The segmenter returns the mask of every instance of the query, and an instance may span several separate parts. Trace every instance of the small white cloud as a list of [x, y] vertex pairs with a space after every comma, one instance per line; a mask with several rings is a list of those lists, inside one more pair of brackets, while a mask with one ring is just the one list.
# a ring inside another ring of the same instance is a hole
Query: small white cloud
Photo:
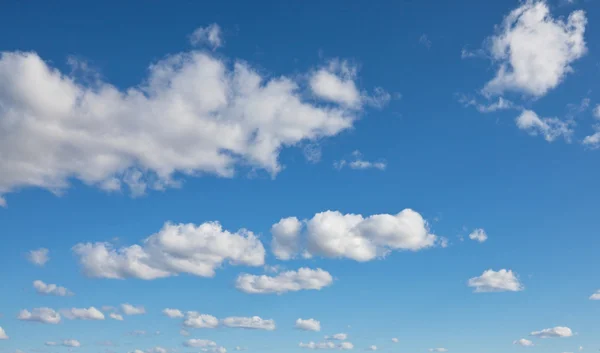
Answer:
[[216, 342], [210, 340], [202, 339], [190, 339], [184, 342], [184, 346], [198, 348], [213, 347], [217, 345]]
[[19, 315], [16, 317], [20, 320], [29, 321], [34, 321], [49, 324], [57, 324], [61, 321], [61, 317], [59, 313], [50, 308], [44, 307], [40, 308], [34, 308], [31, 312], [25, 309], [20, 311]]
[[163, 313], [163, 314], [171, 318], [180, 318], [184, 317], [184, 315], [181, 311], [177, 309], [166, 308], [162, 311]]
[[88, 308], [77, 308], [63, 309], [60, 311], [62, 315], [71, 320], [104, 320], [105, 318], [104, 314], [100, 311], [94, 307], [90, 307]]
[[326, 349], [330, 349], [349, 350], [354, 348], [353, 344], [349, 342], [342, 342], [339, 344], [329, 341], [319, 342], [315, 342], [311, 341], [307, 343], [300, 342], [298, 347], [309, 349], [320, 349], [318, 350]]
[[247, 349], [246, 347], [236, 346], [234, 350], [236, 351], [240, 351], [247, 350]]
[[236, 279], [236, 288], [246, 293], [253, 294], [272, 294], [270, 293], [282, 294], [288, 292], [294, 292], [304, 290], [319, 290], [332, 284], [333, 278], [330, 273], [319, 268], [315, 270], [308, 268], [301, 268], [296, 271], [288, 271], [279, 273], [275, 276], [242, 274]]
[[469, 279], [468, 286], [475, 288], [475, 293], [494, 292], [503, 292], [510, 291], [515, 292], [524, 290], [524, 286], [519, 281], [518, 277], [510, 270], [503, 269], [496, 271], [490, 270], [485, 271], [481, 276]]
[[314, 72], [309, 79], [309, 84], [312, 91], [316, 96], [324, 100], [344, 105], [351, 108], [360, 108], [362, 101], [361, 95], [354, 81], [357, 69], [351, 65], [346, 61], [332, 60], [327, 67], [322, 68]]
[[217, 347], [201, 348], [202, 353], [203, 352], [216, 353], [226, 353], [227, 351], [227, 349], [221, 346]]
[[432, 352], [439, 352], [441, 353], [446, 352], [449, 350], [445, 348], [430, 348], [429, 351]]
[[593, 115], [596, 119], [600, 119], [600, 104], [598, 104], [593, 110]]
[[600, 126], [596, 126], [595, 129], [597, 130], [594, 134], [586, 136], [581, 143], [585, 146], [591, 149], [596, 149], [600, 147]]
[[136, 336], [144, 336], [148, 333], [144, 330], [135, 330], [130, 332], [129, 331], [129, 335]]
[[374, 351], [375, 351], [379, 348], [375, 345], [372, 345], [368, 347], [367, 350]]
[[481, 113], [492, 113], [497, 111], [513, 109], [517, 109], [520, 107], [513, 103], [513, 102], [502, 97], [498, 97], [497, 101], [489, 103], [479, 103], [476, 99], [468, 97], [464, 95], [459, 95], [459, 102], [464, 105], [462, 106], [469, 107], [471, 106]]
[[219, 320], [215, 317], [211, 315], [206, 314], [202, 314], [198, 312], [194, 311], [188, 311], [186, 314], [186, 318], [184, 321], [184, 326], [192, 328], [216, 328], [219, 324]]
[[528, 110], [524, 110], [516, 119], [516, 124], [519, 129], [527, 131], [532, 136], [542, 135], [547, 142], [552, 142], [557, 138], [562, 136], [569, 143], [574, 130], [570, 127], [575, 123], [572, 121], [563, 121], [558, 118], [553, 117], [551, 118], [540, 118], [534, 111]]
[[484, 229], [478, 228], [469, 234], [469, 238], [472, 240], [474, 240], [481, 243], [485, 242], [488, 238], [488, 237]]
[[123, 321], [124, 319], [122, 315], [118, 314], [113, 312], [114, 313], [110, 313], [109, 316], [111, 318], [118, 321]]
[[146, 349], [146, 353], [168, 353], [169, 351], [169, 350], [163, 347], [159, 346], [156, 346], [154, 347], [147, 350]]
[[181, 329], [179, 333], [180, 333], [181, 336], [189, 336], [190, 334], [190, 332], [184, 329]]
[[0, 326], [0, 340], [5, 340], [9, 339], [9, 337], [6, 333], [4, 329]]
[[329, 336], [325, 336], [325, 339], [328, 340], [342, 340], [342, 341], [347, 339], [348, 337], [349, 336], [345, 333], [339, 333]]
[[206, 45], [210, 46], [213, 50], [223, 46], [222, 31], [218, 24], [212, 24], [206, 27], [199, 27], [191, 34], [189, 38], [190, 42], [193, 46]]
[[399, 341], [399, 339], [397, 338], [393, 338], [391, 339], [393, 343], [398, 343]]
[[535, 337], [542, 338], [552, 338], [569, 337], [573, 336], [573, 334], [572, 330], [568, 327], [563, 327], [559, 326], [557, 327], [545, 329], [538, 331], [531, 332], [530, 335]]
[[75, 294], [66, 288], [61, 286], [57, 286], [56, 284], [47, 284], [40, 280], [33, 281], [33, 286], [39, 294], [47, 295], [66, 296], [70, 296]]
[[430, 48], [431, 48], [432, 43], [431, 41], [426, 34], [422, 34], [420, 38], [419, 39], [419, 43], [429, 49]]
[[359, 170], [372, 169], [385, 170], [387, 167], [387, 163], [382, 161], [377, 162], [373, 161], [369, 161], [362, 159], [362, 154], [358, 151], [354, 151], [353, 155], [353, 159], [348, 160], [344, 159], [334, 162], [333, 165], [335, 168], [340, 170], [345, 167], [348, 167], [352, 169]]
[[47, 346], [55, 346], [59, 345], [59, 343], [54, 341], [46, 341], [44, 344]]
[[600, 290], [597, 291], [588, 298], [591, 300], [600, 300]]
[[33, 264], [39, 266], [44, 266], [49, 260], [49, 250], [45, 248], [41, 248], [39, 249], [30, 251], [27, 256], [28, 260]]
[[311, 318], [309, 319], [304, 319], [298, 318], [296, 321], [295, 326], [298, 330], [299, 329], [307, 331], [314, 331], [318, 332], [321, 328], [320, 321]]
[[271, 319], [263, 319], [258, 316], [254, 316], [252, 317], [228, 317], [222, 320], [223, 325], [228, 327], [237, 328], [253, 329], [266, 330], [270, 331], [275, 330], [276, 326], [275, 321]]
[[138, 315], [145, 314], [146, 312], [144, 307], [142, 306], [137, 306], [137, 307], [128, 303], [124, 303], [126, 304], [121, 304], [121, 309], [125, 315]]
[[524, 339], [520, 339], [513, 342], [514, 345], [519, 345], [525, 347], [529, 347], [534, 346], [533, 342], [529, 340], [522, 338]]
[[78, 340], [72, 339], [62, 340], [62, 345], [66, 347], [80, 347], [81, 345], [81, 344]]

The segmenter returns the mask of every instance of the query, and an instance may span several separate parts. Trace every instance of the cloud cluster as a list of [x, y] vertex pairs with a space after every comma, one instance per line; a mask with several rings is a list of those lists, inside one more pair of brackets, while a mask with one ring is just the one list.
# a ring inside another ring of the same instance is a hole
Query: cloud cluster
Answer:
[[309, 319], [304, 319], [298, 318], [295, 324], [295, 328], [307, 331], [313, 331], [317, 332], [321, 330], [321, 326], [320, 321], [311, 318]]
[[47, 284], [40, 280], [33, 281], [33, 286], [39, 294], [47, 295], [64, 296], [70, 296], [75, 294], [66, 288], [61, 286], [57, 286], [56, 284]]
[[530, 335], [536, 337], [544, 339], [547, 338], [554, 338], [569, 337], [573, 336], [572, 330], [568, 327], [556, 326], [558, 327], [543, 329], [543, 330], [531, 332]]
[[315, 270], [308, 268], [301, 268], [296, 271], [288, 271], [279, 273], [275, 276], [261, 275], [241, 274], [236, 281], [236, 288], [246, 293], [255, 294], [268, 294], [272, 293], [281, 294], [288, 292], [294, 292], [302, 290], [319, 290], [332, 284], [333, 280], [332, 276], [326, 271], [319, 268]]
[[475, 288], [475, 293], [492, 292], [520, 291], [524, 290], [524, 286], [520, 282], [516, 274], [509, 270], [503, 269], [496, 271], [490, 269], [483, 272], [482, 276], [470, 278], [467, 286]]
[[303, 256], [308, 257], [316, 255], [333, 258], [348, 258], [358, 261], [369, 261], [386, 255], [393, 250], [408, 250], [415, 251], [434, 246], [439, 238], [430, 232], [427, 223], [420, 214], [410, 209], [406, 209], [396, 214], [380, 214], [364, 217], [359, 214], [343, 214], [337, 211], [328, 211], [317, 214], [311, 219], [303, 221], [303, 227], [299, 227], [299, 222], [295, 217], [282, 219], [272, 229], [273, 241], [272, 245], [275, 254], [278, 258], [283, 260], [295, 257], [305, 244]]
[[221, 266], [226, 261], [233, 265], [260, 266], [264, 264], [265, 249], [259, 239], [252, 232], [242, 229], [234, 233], [227, 231], [217, 222], [208, 222], [200, 225], [188, 224], [174, 224], [168, 223], [157, 233], [145, 239], [141, 245], [136, 245], [114, 249], [110, 243], [83, 243], [76, 245], [73, 249], [76, 254], [85, 274], [91, 277], [97, 277], [121, 279], [133, 277], [148, 280], [185, 273], [209, 278], [215, 274], [215, 269]]
[[[34, 52], [4, 52], [0, 54], [0, 81], [4, 83], [0, 96], [0, 159], [0, 195], [26, 187], [39, 187], [58, 193], [68, 188], [71, 178], [108, 191], [128, 189], [134, 196], [143, 194], [148, 189], [163, 189], [180, 185], [176, 177], [210, 174], [222, 177], [233, 177], [239, 166], [262, 170], [274, 175], [283, 169], [277, 158], [283, 148], [297, 145], [301, 142], [330, 137], [350, 128], [361, 113], [363, 100], [355, 87], [356, 70], [341, 62], [311, 73], [307, 83], [304, 76], [265, 78], [243, 61], [228, 62], [205, 52], [192, 51], [171, 55], [149, 66], [147, 79], [138, 86], [122, 89], [98, 79], [91, 84], [81, 83], [76, 74], [68, 75], [50, 66]], [[308, 90], [329, 103], [316, 101], [304, 93]], [[209, 30], [208, 38], [214, 45], [219, 43]]]

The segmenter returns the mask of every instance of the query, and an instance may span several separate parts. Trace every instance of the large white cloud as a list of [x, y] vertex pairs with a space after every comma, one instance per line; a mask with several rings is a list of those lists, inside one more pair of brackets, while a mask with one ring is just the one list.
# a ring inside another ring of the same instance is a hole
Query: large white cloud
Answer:
[[531, 332], [530, 335], [535, 337], [542, 338], [554, 338], [569, 337], [573, 336], [573, 334], [572, 330], [568, 327], [556, 326], [558, 327], [543, 329], [543, 330]]
[[271, 331], [276, 329], [276, 325], [274, 320], [270, 319], [263, 319], [258, 316], [253, 316], [251, 317], [228, 317], [222, 320], [223, 325], [228, 327], [237, 328], [253, 329], [266, 330]]
[[26, 321], [34, 321], [49, 324], [58, 324], [61, 320], [61, 315], [51, 308], [43, 307], [40, 308], [35, 308], [30, 311], [26, 309], [20, 311], [17, 317], [18, 319]]
[[[273, 176], [283, 169], [278, 159], [281, 149], [307, 141], [330, 137], [352, 127], [362, 110], [349, 108], [357, 99], [354, 92], [333, 95], [330, 85], [322, 85], [320, 79], [308, 85], [318, 90], [317, 96], [330, 98], [331, 104], [318, 103], [306, 96], [304, 76], [265, 78], [243, 61], [235, 61], [231, 64], [204, 52], [193, 51], [171, 55], [149, 67], [148, 78], [138, 86], [121, 89], [99, 79], [91, 85], [81, 83], [77, 75], [67, 75], [50, 66], [34, 52], [5, 52], [0, 54], [0, 80], [3, 84], [0, 99], [0, 195], [26, 187], [41, 187], [58, 193], [68, 188], [70, 178], [111, 191], [122, 190], [126, 185], [134, 195], [142, 194], [148, 189], [160, 189], [180, 185], [176, 177], [183, 175], [194, 176], [209, 174], [225, 177], [233, 177], [238, 166], [264, 170]], [[339, 77], [343, 87], [354, 85], [353, 78]], [[337, 82], [332, 73], [328, 71], [328, 80]]]
[[105, 318], [104, 314], [93, 306], [88, 308], [77, 308], [63, 309], [60, 311], [62, 315], [71, 320], [104, 320]]
[[[300, 243], [306, 242], [306, 250], [302, 253], [306, 257], [317, 255], [335, 258], [345, 257], [359, 261], [368, 261], [383, 256], [394, 250], [410, 250], [415, 251], [434, 246], [440, 239], [430, 232], [427, 223], [420, 214], [410, 209], [406, 209], [396, 214], [380, 214], [364, 217], [359, 214], [343, 214], [337, 211], [328, 211], [316, 214], [312, 219], [304, 221], [305, 225], [304, 234], [300, 234], [300, 230], [295, 229], [295, 235], [287, 234], [285, 240], [287, 245], [285, 253], [274, 254], [281, 259], [293, 258], [293, 254], [288, 249], [299, 249], [299, 245], [291, 245], [293, 240]], [[276, 243], [281, 236], [276, 231], [273, 235]], [[281, 224], [289, 220], [284, 218], [278, 223]]]
[[498, 271], [495, 271], [490, 269], [483, 272], [481, 276], [470, 278], [467, 286], [475, 288], [475, 293], [492, 292], [520, 291], [524, 290], [524, 286], [520, 282], [515, 273], [511, 270], [502, 269]]
[[67, 296], [75, 295], [71, 291], [64, 287], [53, 284], [47, 284], [40, 280], [33, 281], [33, 286], [38, 293], [46, 295]]
[[275, 276], [242, 274], [236, 279], [236, 287], [241, 291], [252, 294], [264, 294], [275, 293], [279, 294], [304, 290], [319, 290], [330, 285], [333, 281], [331, 274], [319, 268], [315, 270], [308, 268], [301, 268], [296, 271], [288, 271], [280, 273]]
[[[44, 266], [49, 260], [49, 250], [45, 248], [41, 248], [39, 249], [30, 251], [27, 255], [27, 259], [32, 263], [38, 266]], [[1, 115], [0, 117], [0, 123], [1, 121]], [[1, 194], [0, 196], [0, 201], [1, 199]]]
[[121, 309], [125, 315], [138, 315], [145, 314], [146, 312], [144, 307], [142, 306], [135, 306], [128, 303], [123, 303], [125, 304], [121, 304]]
[[198, 312], [194, 311], [189, 311], [186, 313], [186, 317], [183, 323], [185, 327], [198, 328], [216, 328], [219, 324], [219, 320], [215, 317], [211, 315], [206, 314], [202, 314]]
[[545, 0], [526, 0], [506, 16], [502, 24], [495, 35], [489, 38], [491, 57], [498, 63], [499, 67], [495, 77], [484, 86], [484, 94], [501, 94], [506, 91], [516, 91], [539, 97], [544, 95], [559, 84], [567, 74], [573, 71], [571, 64], [585, 54], [587, 50], [584, 38], [585, 27], [587, 22], [584, 11], [573, 11], [566, 20], [551, 17], [548, 5]]
[[5, 340], [9, 339], [9, 337], [6, 333], [4, 329], [1, 326], [0, 328], [0, 340]]
[[528, 110], [524, 110], [516, 119], [516, 124], [519, 129], [527, 131], [529, 134], [534, 136], [539, 135], [543, 136], [546, 141], [552, 142], [557, 138], [562, 136], [566, 141], [570, 141], [573, 131], [572, 127], [573, 123], [572, 121], [564, 121], [556, 117], [544, 118], [539, 117], [534, 111]]
[[298, 330], [299, 329], [307, 331], [315, 331], [317, 332], [321, 330], [321, 326], [320, 321], [311, 318], [309, 319], [304, 319], [298, 318], [296, 321], [295, 326]]
[[219, 267], [226, 261], [234, 265], [260, 266], [264, 264], [265, 251], [261, 242], [252, 232], [242, 229], [234, 233], [224, 230], [218, 222], [208, 222], [200, 225], [188, 224], [174, 224], [168, 223], [157, 233], [145, 239], [141, 245], [136, 245], [115, 249], [108, 243], [86, 243], [77, 245], [73, 248], [78, 257], [84, 271], [88, 276], [120, 279], [132, 277], [148, 280], [176, 275], [180, 273], [187, 273], [199, 276], [210, 277], [215, 274], [215, 269]]

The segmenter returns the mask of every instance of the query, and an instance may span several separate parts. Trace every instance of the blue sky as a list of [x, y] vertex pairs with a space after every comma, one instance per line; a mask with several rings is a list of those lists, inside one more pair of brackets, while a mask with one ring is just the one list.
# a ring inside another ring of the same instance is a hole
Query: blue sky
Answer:
[[303, 352], [317, 349], [398, 352], [586, 352], [600, 349], [597, 213], [600, 135], [598, 29], [600, 12], [596, 1], [465, 1], [443, 3], [430, 1], [230, 2], [158, 2], [44, 3], [5, 2], [0, 7], [0, 204], [1, 246], [0, 352], [162, 353], [173, 352]]

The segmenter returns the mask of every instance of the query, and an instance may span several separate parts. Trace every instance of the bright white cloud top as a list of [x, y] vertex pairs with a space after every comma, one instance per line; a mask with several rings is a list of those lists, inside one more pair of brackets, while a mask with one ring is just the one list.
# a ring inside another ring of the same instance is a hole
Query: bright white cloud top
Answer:
[[288, 271], [280, 273], [275, 276], [242, 274], [236, 279], [236, 288], [246, 293], [253, 294], [268, 294], [272, 293], [281, 294], [288, 292], [295, 292], [303, 290], [319, 290], [332, 284], [333, 278], [330, 273], [321, 269], [300, 268], [296, 271]]
[[475, 293], [496, 292], [515, 292], [524, 290], [524, 286], [520, 282], [516, 274], [509, 270], [503, 269], [496, 271], [490, 269], [483, 272], [482, 276], [470, 278], [467, 286], [475, 288]]
[[298, 318], [295, 324], [295, 328], [302, 330], [309, 331], [313, 331], [317, 332], [321, 330], [321, 326], [320, 321], [311, 318], [309, 319], [304, 319]]
[[543, 329], [543, 330], [531, 332], [530, 335], [536, 337], [544, 339], [547, 338], [558, 338], [569, 337], [573, 336], [572, 330], [568, 327], [556, 326], [558, 327]]

